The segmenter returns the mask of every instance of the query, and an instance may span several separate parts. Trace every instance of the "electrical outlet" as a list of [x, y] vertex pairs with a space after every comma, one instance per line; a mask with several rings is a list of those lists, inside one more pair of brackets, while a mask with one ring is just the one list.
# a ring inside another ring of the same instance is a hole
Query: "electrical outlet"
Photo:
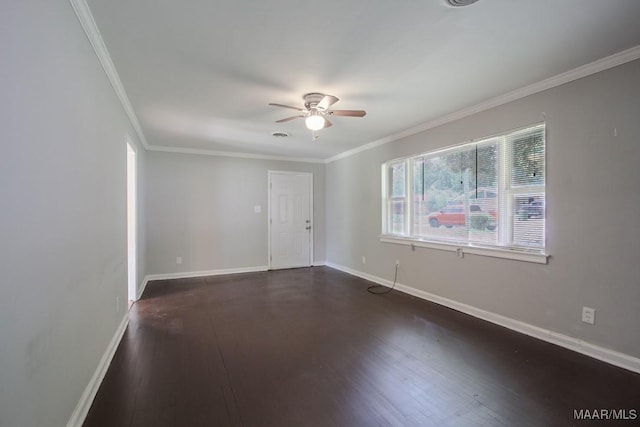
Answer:
[[182, 264], [182, 257], [178, 256], [177, 258], [176, 256], [176, 264]]
[[396, 266], [400, 266], [400, 261], [398, 258], [395, 263]]
[[583, 307], [582, 310], [582, 321], [586, 323], [594, 325], [595, 323], [595, 309], [593, 308], [587, 307]]
[[366, 257], [364, 256], [362, 256], [362, 264], [366, 264]]

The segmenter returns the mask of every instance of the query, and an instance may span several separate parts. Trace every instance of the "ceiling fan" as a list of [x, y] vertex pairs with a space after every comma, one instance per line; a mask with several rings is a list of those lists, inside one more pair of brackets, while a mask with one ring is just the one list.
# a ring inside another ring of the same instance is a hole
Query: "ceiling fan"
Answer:
[[326, 117], [330, 116], [361, 117], [366, 116], [366, 111], [362, 110], [332, 110], [329, 108], [339, 100], [337, 97], [320, 93], [308, 93], [303, 96], [304, 104], [304, 108], [274, 103], [269, 103], [269, 105], [297, 110], [300, 114], [275, 121], [281, 123], [300, 118], [305, 118], [305, 123], [308, 129], [313, 130], [315, 139], [315, 132], [333, 125]]

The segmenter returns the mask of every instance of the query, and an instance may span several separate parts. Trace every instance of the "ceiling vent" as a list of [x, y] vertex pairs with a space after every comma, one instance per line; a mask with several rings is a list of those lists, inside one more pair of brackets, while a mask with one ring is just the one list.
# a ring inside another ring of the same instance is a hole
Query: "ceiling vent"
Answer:
[[272, 136], [279, 138], [289, 137], [289, 133], [284, 131], [274, 131], [273, 133], [272, 131]]
[[459, 7], [468, 6], [472, 4], [477, 2], [479, 0], [446, 0], [449, 5], [455, 7]]

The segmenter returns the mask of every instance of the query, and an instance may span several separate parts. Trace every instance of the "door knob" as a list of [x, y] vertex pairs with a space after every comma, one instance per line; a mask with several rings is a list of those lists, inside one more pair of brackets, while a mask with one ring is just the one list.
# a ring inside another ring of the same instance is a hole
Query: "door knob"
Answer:
[[305, 227], [306, 230], [311, 230], [312, 227], [310, 226]]

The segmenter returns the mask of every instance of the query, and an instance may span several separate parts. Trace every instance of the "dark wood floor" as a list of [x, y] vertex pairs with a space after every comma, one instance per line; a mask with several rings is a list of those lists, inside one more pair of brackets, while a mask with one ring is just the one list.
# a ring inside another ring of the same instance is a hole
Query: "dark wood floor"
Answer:
[[[396, 291], [379, 297], [366, 292], [368, 282], [325, 267], [151, 282], [142, 299], [131, 307], [129, 326], [83, 426], [464, 426], [554, 426], [613, 425], [611, 421], [574, 421], [574, 409], [634, 409], [640, 417], [640, 376], [581, 355]], [[637, 425], [637, 421], [622, 421], [618, 425]]]

